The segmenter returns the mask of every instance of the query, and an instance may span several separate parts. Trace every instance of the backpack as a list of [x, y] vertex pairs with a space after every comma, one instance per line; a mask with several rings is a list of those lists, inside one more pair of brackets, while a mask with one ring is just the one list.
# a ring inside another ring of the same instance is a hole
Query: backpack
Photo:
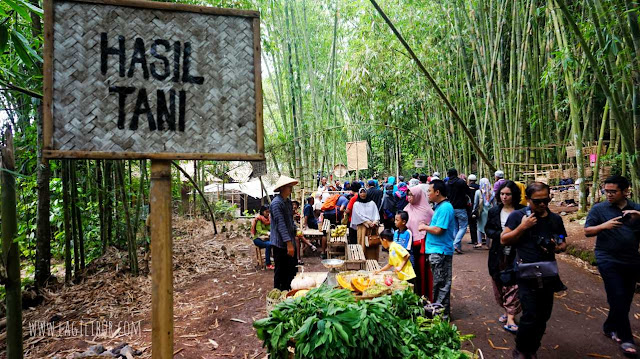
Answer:
[[321, 211], [326, 211], [335, 209], [337, 202], [340, 197], [340, 194], [335, 194], [331, 196], [322, 204]]

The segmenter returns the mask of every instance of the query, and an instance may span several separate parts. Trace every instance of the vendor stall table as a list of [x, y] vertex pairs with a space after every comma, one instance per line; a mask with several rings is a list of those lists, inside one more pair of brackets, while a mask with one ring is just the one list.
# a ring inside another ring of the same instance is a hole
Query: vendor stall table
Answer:
[[326, 233], [322, 231], [320, 231], [316, 229], [306, 229], [304, 230], [303, 231], [303, 236], [317, 246], [320, 247], [322, 242], [322, 237], [329, 236], [329, 233]]

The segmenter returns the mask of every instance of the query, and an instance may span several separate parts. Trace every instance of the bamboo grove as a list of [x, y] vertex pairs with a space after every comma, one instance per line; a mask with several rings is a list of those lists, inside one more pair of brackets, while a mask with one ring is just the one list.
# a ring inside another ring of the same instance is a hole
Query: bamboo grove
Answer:
[[[640, 38], [638, 1], [626, 0], [605, 1], [523, 0], [383, 1], [380, 5], [455, 108], [472, 136], [466, 134], [371, 3], [365, 0], [289, 1], [262, 0], [190, 1], [185, 2], [215, 6], [261, 10], [262, 62], [266, 151], [269, 171], [296, 176], [306, 190], [313, 188], [318, 173], [329, 174], [334, 165], [346, 162], [345, 141], [366, 140], [369, 145], [369, 168], [363, 175], [410, 174], [416, 157], [426, 159], [428, 172], [456, 166], [462, 172], [491, 177], [489, 164], [480, 160], [471, 143], [476, 142], [494, 167], [505, 170], [509, 178], [518, 178], [534, 164], [560, 164], [577, 167], [582, 178], [589, 163], [582, 151], [583, 145], [606, 144], [606, 152], [599, 153], [597, 166], [612, 166], [614, 171], [631, 177], [637, 190], [640, 159]], [[9, 127], [14, 132], [17, 200], [17, 236], [22, 258], [34, 266], [36, 284], [44, 284], [51, 274], [51, 257], [64, 264], [66, 279], [70, 281], [94, 258], [115, 244], [129, 253], [124, 265], [137, 274], [137, 250], [145, 245], [142, 219], [148, 202], [148, 164], [143, 161], [45, 161], [41, 159], [42, 29], [41, 3], [37, 0], [18, 0], [0, 4], [0, 101], [3, 131]], [[228, 164], [199, 160], [193, 169], [195, 183], [202, 187], [208, 174], [224, 177]], [[175, 200], [185, 196], [181, 188], [174, 187]], [[575, 145], [577, 156], [569, 157], [566, 148]], [[589, 181], [599, 181], [597, 167]]]
[[[314, 3], [303, 1], [261, 3], [265, 20], [266, 112], [269, 123], [268, 154], [274, 167], [310, 181], [318, 168], [326, 174], [333, 165], [345, 161], [344, 141], [367, 140], [370, 145], [370, 168], [377, 173], [395, 174], [399, 158], [400, 173], [414, 172], [413, 158], [426, 158], [430, 170], [443, 170], [452, 166], [489, 177], [488, 164], [482, 163], [470, 143], [475, 140], [497, 168], [504, 169], [511, 178], [517, 178], [534, 164], [563, 164], [577, 167], [581, 174], [589, 164], [582, 153], [583, 144], [605, 143], [607, 150], [598, 157], [615, 171], [632, 177], [637, 188], [640, 138], [640, 103], [638, 2], [592, 0], [567, 4], [562, 1], [449, 1], [384, 2], [380, 4], [455, 107], [473, 136], [466, 136], [449, 111], [368, 1], [341, 1]], [[576, 146], [578, 156], [567, 157], [566, 146]]]

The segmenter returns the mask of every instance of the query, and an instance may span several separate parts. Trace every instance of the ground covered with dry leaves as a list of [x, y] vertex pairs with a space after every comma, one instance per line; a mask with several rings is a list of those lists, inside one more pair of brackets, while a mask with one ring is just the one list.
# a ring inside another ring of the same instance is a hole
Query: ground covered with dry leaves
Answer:
[[[227, 357], [250, 358], [265, 357], [252, 326], [254, 320], [265, 316], [265, 291], [271, 289], [273, 272], [256, 271], [253, 245], [247, 235], [246, 224], [235, 224], [235, 229], [214, 236], [211, 223], [200, 219], [192, 220], [174, 219], [174, 314], [175, 320], [174, 345], [176, 358], [204, 358]], [[111, 249], [106, 255], [90, 264], [85, 278], [81, 283], [46, 292], [44, 304], [24, 311], [25, 358], [74, 358], [90, 347], [100, 343], [107, 350], [126, 344], [140, 352], [135, 358], [151, 358], [151, 277], [148, 272], [136, 277], [130, 276], [126, 268], [126, 253]], [[139, 268], [146, 268], [143, 260]]]

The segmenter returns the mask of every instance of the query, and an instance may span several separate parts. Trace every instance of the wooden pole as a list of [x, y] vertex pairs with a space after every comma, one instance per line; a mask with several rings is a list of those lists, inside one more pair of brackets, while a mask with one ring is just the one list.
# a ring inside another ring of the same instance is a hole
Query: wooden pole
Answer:
[[163, 160], [151, 160], [150, 210], [151, 234], [152, 284], [152, 359], [171, 359], [173, 355], [173, 292], [171, 214], [171, 161]]
[[22, 303], [19, 243], [15, 239], [17, 231], [16, 190], [14, 173], [15, 169], [15, 164], [13, 140], [13, 135], [10, 128], [6, 128], [4, 138], [4, 146], [0, 146], [0, 167], [7, 171], [0, 171], [0, 181], [2, 185], [0, 198], [2, 221], [1, 226], [2, 248], [0, 265], [7, 271], [1, 275], [0, 281], [5, 286], [6, 294], [5, 298], [6, 308], [6, 359], [23, 359]]

